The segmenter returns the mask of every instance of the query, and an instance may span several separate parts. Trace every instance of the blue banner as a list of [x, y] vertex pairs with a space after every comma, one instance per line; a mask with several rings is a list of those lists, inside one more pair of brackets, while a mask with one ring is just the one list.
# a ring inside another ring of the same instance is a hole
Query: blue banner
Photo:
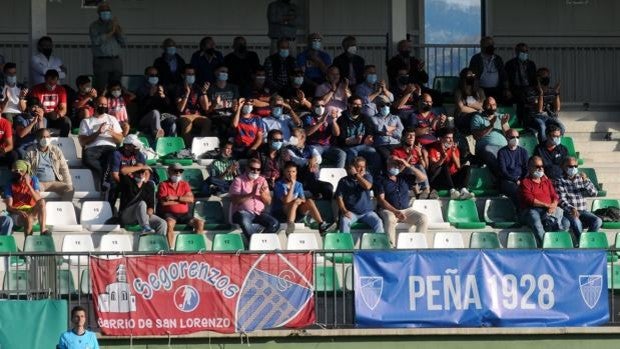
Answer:
[[607, 260], [605, 251], [595, 250], [420, 250], [416, 251], [393, 251], [385, 252], [359, 251], [354, 254], [356, 324], [361, 327], [532, 327], [580, 326], [602, 325], [609, 321], [609, 313], [607, 291]]

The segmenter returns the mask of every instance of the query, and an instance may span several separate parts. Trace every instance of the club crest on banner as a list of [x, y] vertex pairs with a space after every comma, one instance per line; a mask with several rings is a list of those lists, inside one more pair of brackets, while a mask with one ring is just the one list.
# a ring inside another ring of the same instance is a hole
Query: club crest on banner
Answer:
[[174, 296], [174, 303], [177, 308], [181, 311], [186, 312], [192, 312], [197, 308], [200, 303], [200, 297], [198, 292], [193, 286], [189, 285], [183, 285], [176, 289]]
[[601, 295], [603, 283], [603, 279], [602, 275], [580, 275], [579, 277], [580, 291], [582, 298], [587, 306], [591, 309], [595, 307], [599, 300]]
[[374, 310], [378, 304], [380, 300], [382, 294], [383, 288], [383, 277], [371, 276], [361, 276], [360, 279], [361, 292], [362, 298], [364, 302], [369, 309]]
[[105, 292], [98, 295], [98, 299], [99, 311], [104, 312], [121, 313], [136, 312], [136, 298], [132, 291], [130, 284], [127, 282], [126, 267], [124, 264], [119, 264], [116, 270], [116, 281], [105, 286]]

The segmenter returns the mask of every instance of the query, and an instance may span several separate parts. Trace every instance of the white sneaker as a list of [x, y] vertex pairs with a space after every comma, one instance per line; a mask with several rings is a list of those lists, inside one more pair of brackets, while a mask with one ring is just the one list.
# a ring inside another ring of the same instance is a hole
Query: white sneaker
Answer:
[[454, 200], [458, 199], [462, 196], [461, 195], [457, 190], [453, 188], [453, 189], [450, 190], [450, 198]]
[[469, 199], [474, 197], [474, 194], [469, 192], [466, 188], [462, 188], [460, 192], [460, 199], [465, 200], [465, 199]]

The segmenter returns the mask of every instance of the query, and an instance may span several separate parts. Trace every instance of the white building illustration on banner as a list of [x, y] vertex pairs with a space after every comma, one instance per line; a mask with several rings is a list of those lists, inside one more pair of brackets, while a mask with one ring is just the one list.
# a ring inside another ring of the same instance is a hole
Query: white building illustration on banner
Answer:
[[126, 266], [122, 264], [117, 267], [116, 274], [116, 282], [106, 285], [106, 292], [99, 295], [98, 298], [98, 303], [99, 311], [104, 312], [112, 312], [119, 313], [136, 312], [136, 298], [131, 292], [130, 284], [127, 283]]

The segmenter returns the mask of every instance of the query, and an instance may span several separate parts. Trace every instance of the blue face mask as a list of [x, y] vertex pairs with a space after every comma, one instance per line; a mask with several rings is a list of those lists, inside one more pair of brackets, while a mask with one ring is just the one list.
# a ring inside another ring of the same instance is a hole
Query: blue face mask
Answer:
[[519, 52], [518, 55], [518, 59], [523, 62], [524, 61], [528, 60], [528, 58], [529, 56], [527, 52]]
[[99, 13], [99, 16], [102, 21], [108, 21], [112, 19], [111, 11], [103, 11]]
[[376, 83], [378, 79], [377, 74], [368, 74], [366, 78], [366, 82], [368, 82], [370, 84], [374, 84]]
[[10, 85], [15, 85], [17, 81], [17, 77], [15, 76], [6, 76], [6, 83]]
[[280, 150], [283, 144], [283, 142], [281, 141], [273, 141], [271, 144], [271, 149], [276, 150]]
[[388, 169], [388, 172], [390, 176], [396, 176], [400, 173], [400, 169], [395, 167], [392, 167]]
[[390, 114], [390, 107], [388, 106], [382, 106], [380, 109], [380, 114], [385, 117], [386, 116]]
[[140, 177], [134, 177], [134, 179], [136, 182], [136, 183], [140, 184], [139, 183], [143, 182], [143, 177], [139, 176]]
[[321, 42], [319, 41], [312, 41], [311, 46], [312, 49], [316, 50], [320, 50], [321, 48]]
[[302, 85], [304, 80], [303, 76], [297, 76], [293, 78], [293, 84], [297, 86], [301, 86]]
[[170, 55], [171, 56], [175, 55], [176, 53], [176, 47], [166, 47], [165, 50], [166, 54]]
[[532, 173], [532, 177], [536, 179], [542, 178], [544, 175], [544, 170], [540, 169], [538, 169]]
[[221, 81], [227, 81], [228, 79], [228, 73], [226, 72], [220, 72], [217, 77], [218, 80]]
[[573, 177], [577, 175], [578, 173], [578, 168], [569, 167], [571, 168], [567, 168], [566, 172], [569, 177]]
[[280, 49], [279, 52], [280, 57], [285, 58], [287, 58], [289, 55], [289, 49]]
[[561, 137], [554, 137], [552, 138], [553, 142], [556, 146], [561, 144]]
[[190, 85], [194, 84], [195, 80], [195, 75], [189, 75], [185, 76], [185, 82], [189, 85]]
[[247, 115], [245, 114], [250, 114], [253, 110], [253, 106], [251, 105], [244, 105], [242, 108], [242, 114]]
[[281, 118], [281, 117], [283, 113], [282, 107], [277, 106], [272, 108], [272, 115], [276, 118]]
[[154, 76], [156, 77], [148, 77], [148, 83], [151, 85], [157, 85], [159, 81], [158, 77]]

